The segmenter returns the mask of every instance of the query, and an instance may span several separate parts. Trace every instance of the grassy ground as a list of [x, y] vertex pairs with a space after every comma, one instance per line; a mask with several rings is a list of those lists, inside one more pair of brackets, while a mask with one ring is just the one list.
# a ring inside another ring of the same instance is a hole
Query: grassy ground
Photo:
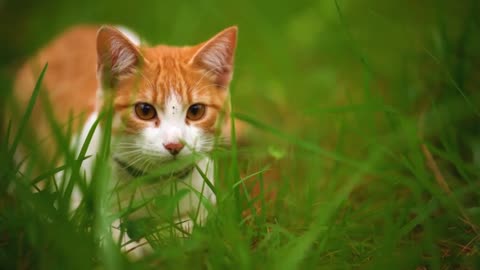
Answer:
[[[245, 145], [228, 147], [213, 153], [220, 164], [217, 175], [221, 181], [216, 190], [219, 202], [207, 225], [185, 239], [167, 236], [151, 240], [155, 247], [153, 255], [132, 262], [109, 238], [108, 225], [110, 216], [105, 211], [108, 166], [98, 166], [93, 183], [85, 187], [85, 203], [72, 215], [68, 210], [69, 192], [32, 192], [32, 180], [50, 182], [53, 167], [46, 165], [43, 173], [18, 174], [13, 159], [14, 146], [7, 146], [4, 131], [0, 149], [0, 269], [85, 269], [94, 268], [121, 269], [180, 268], [239, 269], [477, 269], [480, 265], [480, 141], [479, 137], [480, 103], [480, 8], [476, 1], [431, 1], [413, 2], [368, 0], [346, 1], [208, 1], [191, 4], [159, 1], [101, 1], [84, 0], [25, 4], [13, 1], [0, 1], [1, 34], [5, 39], [1, 46], [1, 104], [7, 99], [15, 66], [68, 25], [80, 23], [108, 23], [128, 25], [152, 43], [191, 44], [200, 42], [228, 25], [238, 24], [240, 32], [234, 80], [231, 89], [235, 116], [250, 126]], [[244, 191], [243, 179], [251, 174], [250, 183], [259, 183], [260, 197], [254, 198]], [[65, 146], [66, 166], [75, 170], [82, 157], [70, 155]], [[265, 200], [271, 188], [276, 190], [276, 201]], [[100, 154], [100, 165], [106, 160], [106, 154]], [[74, 174], [70, 182], [82, 178]], [[18, 132], [9, 136], [20, 139]], [[13, 183], [16, 188], [7, 193]]]

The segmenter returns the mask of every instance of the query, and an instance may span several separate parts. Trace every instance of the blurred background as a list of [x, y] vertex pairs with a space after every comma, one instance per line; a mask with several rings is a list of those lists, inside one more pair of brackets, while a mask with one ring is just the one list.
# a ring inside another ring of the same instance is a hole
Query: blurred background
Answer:
[[[230, 25], [239, 25], [239, 34], [234, 77], [231, 88], [234, 111], [249, 127], [244, 139], [246, 145], [241, 152], [245, 160], [240, 165], [250, 174], [267, 164], [273, 167], [272, 179], [277, 191], [277, 202], [272, 206], [275, 223], [296, 236], [302, 235], [322, 217], [328, 233], [316, 233], [314, 244], [301, 251], [306, 254], [297, 266], [353, 268], [397, 266], [402, 269], [474, 269], [480, 265], [478, 225], [480, 221], [480, 136], [480, 3], [476, 0], [445, 1], [441, 0], [407, 1], [361, 0], [234, 1], [160, 1], [146, 0], [18, 1], [0, 0], [0, 43], [1, 100], [8, 95], [16, 68], [50, 40], [70, 26], [78, 24], [116, 24], [130, 27], [151, 44], [189, 45], [201, 42]], [[275, 244], [268, 242], [250, 255], [260, 257], [253, 265], [259, 267], [290, 252], [296, 245], [284, 247], [281, 240]], [[270, 245], [283, 247], [278, 253], [266, 251]]]

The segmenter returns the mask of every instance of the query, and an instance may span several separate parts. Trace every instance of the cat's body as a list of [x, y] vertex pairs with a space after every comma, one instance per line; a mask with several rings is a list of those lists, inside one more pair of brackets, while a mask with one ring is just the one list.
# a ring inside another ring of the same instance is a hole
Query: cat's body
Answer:
[[[67, 31], [42, 50], [19, 71], [15, 85], [15, 96], [21, 110], [27, 104], [42, 66], [49, 62], [42, 89], [50, 101], [55, 118], [62, 125], [70, 119], [75, 136], [71, 144], [78, 148], [82, 145], [93, 124], [109, 99], [113, 105], [111, 157], [114, 181], [128, 182], [138, 177], [174, 163], [185, 164], [160, 176], [158, 180], [137, 190], [134, 196], [141, 199], [162, 194], [172, 194], [172, 190], [188, 189], [192, 191], [181, 199], [176, 212], [176, 218], [183, 230], [188, 232], [194, 223], [201, 223], [207, 214], [200, 200], [202, 196], [214, 205], [215, 197], [197, 168], [201, 170], [213, 184], [214, 165], [208, 154], [214, 146], [215, 136], [223, 112], [228, 113], [228, 87], [231, 79], [237, 31], [235, 27], [228, 28], [208, 41], [192, 47], [172, 47], [168, 46], [144, 47], [139, 43], [139, 38], [127, 30], [119, 31], [110, 27], [80, 26]], [[42, 141], [40, 149], [50, 159], [55, 156], [55, 149], [48, 120], [44, 112], [46, 105], [37, 101], [30, 123], [37, 139]], [[95, 156], [99, 146], [103, 127], [99, 125], [88, 148], [87, 155]], [[86, 174], [90, 176], [94, 159], [90, 158], [84, 161], [82, 165]], [[124, 194], [119, 207], [126, 207], [132, 198], [131, 194]], [[190, 219], [195, 212], [198, 217], [197, 221]], [[80, 199], [80, 194], [76, 194], [76, 199]], [[168, 182], [163, 178], [170, 178]]]

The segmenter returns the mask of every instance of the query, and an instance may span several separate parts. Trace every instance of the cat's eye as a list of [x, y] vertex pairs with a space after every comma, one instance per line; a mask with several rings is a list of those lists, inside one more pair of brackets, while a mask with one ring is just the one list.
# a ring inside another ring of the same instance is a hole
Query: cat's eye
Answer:
[[193, 121], [201, 119], [205, 114], [206, 110], [206, 106], [204, 104], [196, 103], [198, 104], [194, 104], [189, 107], [187, 113], [187, 117], [188, 119]]
[[151, 105], [147, 103], [138, 103], [136, 104], [135, 105], [135, 112], [138, 117], [143, 120], [151, 120], [155, 118], [157, 114], [155, 108]]

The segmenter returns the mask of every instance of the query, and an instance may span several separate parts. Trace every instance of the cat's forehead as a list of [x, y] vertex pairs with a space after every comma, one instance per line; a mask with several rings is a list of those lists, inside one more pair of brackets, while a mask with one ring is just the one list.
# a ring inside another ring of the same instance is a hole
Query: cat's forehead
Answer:
[[194, 48], [186, 46], [184, 47], [179, 47], [159, 45], [161, 46], [140, 48], [143, 57], [146, 61], [152, 65], [158, 66], [162, 68], [167, 69], [176, 68], [180, 64], [184, 64], [188, 62], [190, 58], [194, 55]]
[[188, 86], [190, 84], [197, 82], [201, 79], [201, 75], [188, 64], [189, 59], [192, 55], [190, 47], [179, 47], [160, 46], [144, 50], [145, 65], [144, 67], [145, 71], [144, 75], [151, 81], [155, 82], [155, 86], [166, 90], [175, 89], [181, 89]]
[[168, 106], [172, 103], [178, 104], [177, 106], [195, 103], [204, 103], [208, 104], [214, 102], [219, 98], [216, 87], [209, 81], [207, 76], [199, 70], [195, 70], [192, 66], [188, 64], [189, 50], [186, 48], [164, 47], [159, 50], [146, 50], [142, 52], [146, 60], [145, 64], [137, 75], [135, 79], [127, 81], [121, 95], [130, 95], [130, 99], [134, 102], [148, 102], [162, 108]]

